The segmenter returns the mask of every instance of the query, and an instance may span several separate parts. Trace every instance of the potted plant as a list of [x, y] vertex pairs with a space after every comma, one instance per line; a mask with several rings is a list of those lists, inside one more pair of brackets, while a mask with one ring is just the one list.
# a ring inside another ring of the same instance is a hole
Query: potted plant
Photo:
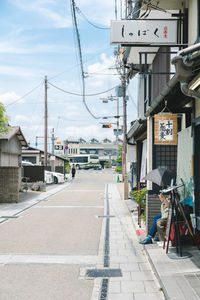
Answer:
[[146, 209], [145, 211], [146, 203], [146, 194], [147, 190], [148, 189], [144, 188], [140, 190], [136, 190], [132, 191], [133, 196], [135, 201], [136, 201], [137, 205], [138, 213], [138, 225], [140, 225], [141, 218], [143, 218], [145, 222], [146, 218]]

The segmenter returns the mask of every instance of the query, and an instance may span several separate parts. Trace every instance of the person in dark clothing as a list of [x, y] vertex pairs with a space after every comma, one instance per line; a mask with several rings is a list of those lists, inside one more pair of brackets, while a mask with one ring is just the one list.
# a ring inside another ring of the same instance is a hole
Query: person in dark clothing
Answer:
[[76, 170], [74, 163], [72, 166], [71, 172], [72, 174], [72, 178], [76, 177], [75, 176]]

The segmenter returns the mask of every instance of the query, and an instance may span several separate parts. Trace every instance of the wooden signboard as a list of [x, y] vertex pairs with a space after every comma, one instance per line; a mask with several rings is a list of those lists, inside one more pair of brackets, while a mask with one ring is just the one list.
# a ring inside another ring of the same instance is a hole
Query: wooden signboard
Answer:
[[177, 145], [177, 114], [165, 113], [159, 113], [161, 114], [156, 114], [154, 117], [154, 133], [155, 139], [154, 144], [157, 145]]

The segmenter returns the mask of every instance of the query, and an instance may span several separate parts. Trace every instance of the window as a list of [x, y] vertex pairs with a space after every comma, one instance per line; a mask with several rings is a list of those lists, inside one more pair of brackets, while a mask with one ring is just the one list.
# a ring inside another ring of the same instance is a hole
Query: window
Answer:
[[83, 156], [81, 157], [74, 157], [70, 158], [70, 161], [74, 163], [87, 163], [88, 161], [88, 157], [87, 156]]
[[88, 154], [88, 149], [81, 148], [80, 150], [80, 154]]
[[176, 146], [168, 145], [170, 146], [164, 145], [154, 145], [154, 168], [165, 167], [166, 167], [173, 171], [176, 171], [177, 159], [177, 146], [175, 145]]
[[98, 159], [98, 156], [96, 155], [90, 155], [90, 159]]
[[36, 164], [36, 156], [22, 156], [22, 161], [26, 161], [32, 163], [32, 164]]
[[98, 149], [88, 149], [90, 155], [91, 154], [98, 154]]

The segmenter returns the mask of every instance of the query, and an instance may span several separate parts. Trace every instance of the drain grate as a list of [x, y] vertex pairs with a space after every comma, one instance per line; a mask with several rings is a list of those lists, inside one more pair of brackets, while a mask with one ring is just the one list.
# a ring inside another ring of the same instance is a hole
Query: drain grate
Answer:
[[1, 218], [12, 218], [10, 219], [14, 218], [12, 219], [17, 218], [20, 216], [1, 216]]
[[88, 277], [93, 277], [95, 278], [100, 277], [104, 278], [105, 277], [122, 277], [122, 274], [121, 269], [90, 269], [86, 271], [87, 278]]
[[106, 300], [107, 299], [108, 289], [108, 283], [109, 283], [108, 279], [103, 279], [102, 284], [101, 291], [100, 300]]

